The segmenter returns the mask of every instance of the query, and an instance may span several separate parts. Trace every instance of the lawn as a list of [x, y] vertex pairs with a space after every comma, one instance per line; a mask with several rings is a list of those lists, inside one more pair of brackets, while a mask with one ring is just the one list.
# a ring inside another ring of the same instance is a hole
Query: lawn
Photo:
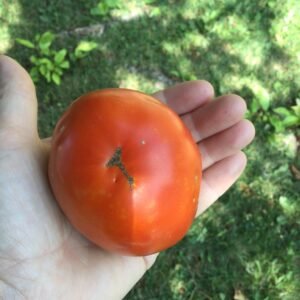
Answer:
[[87, 1], [55, 0], [51, 1], [25, 0], [0, 0], [0, 51], [17, 59], [32, 75], [36, 82], [39, 105], [39, 130], [42, 138], [50, 135], [60, 115], [71, 101], [86, 91], [107, 87], [124, 87], [137, 89], [150, 93], [176, 83], [188, 80], [205, 79], [213, 84], [217, 94], [236, 93], [245, 98], [248, 104], [248, 116], [255, 124], [257, 135], [252, 145], [246, 149], [249, 163], [241, 179], [212, 207], [197, 219], [184, 239], [176, 246], [162, 253], [154, 266], [127, 296], [127, 300], [148, 299], [171, 299], [182, 300], [215, 299], [256, 300], [299, 299], [300, 289], [300, 129], [300, 2], [296, 0], [242, 0], [191, 0], [181, 1], [169, 0]]

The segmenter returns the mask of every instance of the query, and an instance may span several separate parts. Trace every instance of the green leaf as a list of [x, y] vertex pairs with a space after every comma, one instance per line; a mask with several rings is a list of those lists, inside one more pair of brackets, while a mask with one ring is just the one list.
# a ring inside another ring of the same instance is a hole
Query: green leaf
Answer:
[[278, 116], [274, 115], [270, 115], [269, 117], [269, 121], [274, 128], [276, 132], [282, 132], [284, 130], [284, 126], [282, 122]]
[[284, 120], [282, 122], [285, 127], [289, 127], [297, 125], [300, 125], [300, 118], [296, 117], [298, 116], [291, 115], [284, 118]]
[[95, 16], [99, 14], [98, 11], [98, 7], [95, 7], [91, 9], [90, 10], [91, 15]]
[[47, 82], [51, 82], [51, 73], [49, 72], [48, 71], [45, 77], [47, 81]]
[[39, 66], [39, 70], [41, 74], [45, 77], [46, 77], [46, 75], [48, 71], [48, 70], [45, 64], [43, 64]]
[[109, 14], [111, 10], [122, 7], [122, 1], [120, 0], [102, 0], [102, 1], [98, 3], [98, 5], [90, 10], [90, 12], [92, 15], [105, 16]]
[[36, 56], [32, 55], [31, 57], [30, 55], [30, 62], [34, 63], [32, 64], [37, 64], [38, 62], [38, 60]]
[[38, 42], [41, 36], [40, 34], [36, 34], [34, 38], [35, 41]]
[[161, 9], [158, 7], [154, 7], [150, 12], [150, 16], [153, 17], [155, 17], [161, 15]]
[[49, 52], [49, 47], [50, 47], [52, 43], [55, 38], [55, 35], [52, 33], [48, 31], [41, 35], [40, 39], [39, 40], [39, 47], [42, 51], [46, 51], [46, 53]]
[[60, 68], [56, 68], [55, 70], [55, 74], [56, 72], [60, 77], [63, 73], [63, 70]]
[[40, 49], [41, 54], [44, 56], [50, 56], [51, 54], [51, 52], [49, 48], [44, 48], [46, 49]]
[[59, 66], [60, 68], [67, 69], [70, 67], [69, 61], [63, 61]]
[[268, 97], [260, 97], [259, 96], [258, 101], [261, 107], [264, 111], [267, 111], [269, 109], [270, 105], [270, 98]]
[[278, 107], [274, 109], [273, 110], [273, 111], [281, 116], [283, 116], [283, 117], [291, 115], [291, 113], [287, 108], [283, 107]]
[[258, 102], [260, 106], [264, 111], [268, 111], [269, 108], [271, 103], [271, 97], [269, 91], [262, 86], [257, 82], [254, 82], [252, 85], [252, 89]]
[[97, 48], [98, 44], [96, 42], [92, 41], [81, 41], [77, 46], [75, 50], [75, 52], [78, 51], [87, 52], [91, 51], [96, 48]]
[[67, 53], [67, 50], [66, 49], [62, 49], [56, 53], [54, 57], [54, 59], [55, 63], [59, 65], [60, 64], [63, 62]]
[[42, 58], [37, 61], [41, 62], [39, 63], [45, 65], [47, 69], [52, 70], [54, 69], [54, 66], [51, 60], [47, 58]]
[[293, 212], [295, 208], [295, 206], [294, 206], [292, 201], [288, 198], [285, 196], [280, 196], [279, 199], [279, 203], [285, 211], [289, 212]]
[[247, 109], [245, 114], [245, 118], [250, 119], [251, 119], [252, 114], [251, 113], [249, 109]]
[[291, 107], [296, 116], [298, 116], [300, 119], [300, 103], [296, 105]]
[[74, 54], [76, 58], [81, 58], [87, 55], [88, 53], [88, 52], [92, 51], [98, 47], [98, 44], [96, 42], [92, 41], [81, 41], [77, 46], [75, 49]]
[[40, 38], [39, 41], [39, 43], [43, 45], [50, 44], [52, 43], [55, 38], [55, 36], [52, 32], [48, 31], [44, 33], [43, 33]]
[[121, 5], [122, 1], [118, 0], [105, 0], [107, 1], [102, 1], [110, 8], [119, 8]]
[[250, 109], [249, 107], [251, 114], [252, 114], [256, 113], [258, 110], [260, 106], [257, 100], [257, 99], [254, 98], [251, 103], [250, 105]]
[[220, 294], [218, 295], [220, 300], [225, 300], [226, 299], [226, 295], [222, 293], [218, 293]]
[[60, 77], [57, 73], [53, 73], [52, 75], [52, 79], [53, 81], [56, 85], [60, 85], [61, 81]]
[[95, 7], [90, 10], [90, 12], [92, 15], [96, 15], [103, 16], [107, 15], [110, 9], [108, 5], [104, 2], [105, 3], [100, 3]]
[[37, 67], [33, 67], [32, 69], [31, 67], [30, 74], [30, 75], [32, 79], [34, 82], [38, 82], [39, 78], [39, 71]]
[[17, 38], [16, 37], [16, 42], [23, 46], [25, 46], [25, 47], [34, 49], [35, 47], [35, 45], [30, 41], [25, 39]]
[[278, 92], [282, 90], [283, 87], [281, 82], [280, 81], [276, 81], [273, 85], [273, 89]]

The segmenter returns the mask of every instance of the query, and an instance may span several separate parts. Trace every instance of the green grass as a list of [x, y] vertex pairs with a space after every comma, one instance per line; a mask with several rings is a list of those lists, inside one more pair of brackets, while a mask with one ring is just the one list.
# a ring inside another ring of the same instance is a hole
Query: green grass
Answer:
[[[75, 1], [0, 0], [0, 49], [18, 60], [29, 70], [32, 66], [29, 60], [32, 51], [14, 42], [16, 38], [34, 39], [35, 35], [49, 30], [57, 34], [67, 30], [72, 33], [66, 37], [57, 37], [53, 45], [55, 49], [65, 48], [72, 52], [80, 40], [93, 40], [99, 44], [98, 49], [76, 63], [72, 62], [69, 70], [64, 73], [60, 87], [40, 79], [37, 84], [39, 103], [39, 128], [41, 136], [50, 136], [54, 126], [62, 112], [72, 100], [87, 91], [99, 88], [120, 86], [139, 89], [149, 93], [172, 83], [196, 79], [205, 79], [212, 82], [218, 95], [231, 92], [238, 93], [246, 99], [250, 108], [255, 101], [266, 105], [264, 109], [250, 111], [249, 116], [255, 124], [257, 132], [256, 141], [246, 150], [249, 160], [246, 171], [238, 183], [211, 208], [197, 220], [183, 241], [160, 255], [156, 263], [125, 299], [271, 299], [295, 299], [300, 280], [300, 204], [299, 200], [300, 183], [291, 171], [291, 166], [300, 167], [300, 157], [296, 150], [299, 128], [295, 127], [277, 133], [268, 121], [273, 108], [280, 106], [291, 107], [300, 96], [300, 3], [296, 0], [281, 1], [269, 0], [252, 1], [248, 0], [199, 1], [195, 0], [181, 1], [117, 1], [123, 6], [112, 10], [104, 16], [94, 16], [89, 12], [99, 1]], [[97, 37], [72, 34], [74, 29], [100, 23], [105, 25], [104, 33]], [[128, 19], [133, 11], [136, 16]]]

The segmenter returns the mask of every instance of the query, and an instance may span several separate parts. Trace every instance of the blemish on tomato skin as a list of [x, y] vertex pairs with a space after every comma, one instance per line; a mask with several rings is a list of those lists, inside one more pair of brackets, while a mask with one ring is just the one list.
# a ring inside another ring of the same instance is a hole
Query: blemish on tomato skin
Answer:
[[141, 143], [143, 145], [147, 144], [146, 143], [146, 141], [145, 140], [141, 140], [140, 144]]
[[132, 190], [135, 185], [134, 178], [130, 175], [129, 174], [123, 162], [121, 157], [122, 155], [122, 148], [120, 147], [118, 147], [115, 151], [113, 155], [110, 159], [106, 164], [106, 167], [109, 168], [114, 167], [118, 167], [127, 180], [131, 190]]

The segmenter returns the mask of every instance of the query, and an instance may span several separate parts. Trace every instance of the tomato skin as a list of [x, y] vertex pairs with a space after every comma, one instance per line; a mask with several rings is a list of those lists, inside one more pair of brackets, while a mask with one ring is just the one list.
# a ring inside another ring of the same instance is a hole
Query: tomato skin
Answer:
[[[49, 164], [49, 179], [55, 196], [61, 208], [73, 226], [87, 238], [104, 249], [126, 255], [147, 255], [161, 251], [177, 243], [187, 232], [196, 214], [201, 178], [201, 156], [199, 150], [190, 133], [181, 120], [171, 109], [150, 96], [136, 91], [124, 89], [106, 89], [91, 92], [80, 97], [69, 107], [57, 124], [53, 136]], [[111, 159], [118, 157], [121, 165]]]

